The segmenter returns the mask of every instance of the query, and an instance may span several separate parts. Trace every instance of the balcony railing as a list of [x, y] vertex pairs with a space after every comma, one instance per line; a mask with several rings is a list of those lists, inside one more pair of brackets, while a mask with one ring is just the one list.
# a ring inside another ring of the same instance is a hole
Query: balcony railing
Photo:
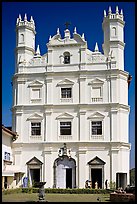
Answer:
[[72, 102], [72, 98], [62, 98], [59, 100], [63, 103], [67, 103], [65, 102], [70, 103]]
[[91, 101], [94, 102], [103, 102], [103, 98], [99, 97], [100, 98], [91, 98]]
[[32, 135], [34, 136], [30, 136], [31, 141], [41, 141], [42, 140], [42, 136], [40, 135]]
[[57, 138], [60, 140], [72, 140], [72, 135], [61, 135]]
[[92, 134], [91, 139], [98, 140], [104, 140], [104, 139], [103, 135], [93, 135]]

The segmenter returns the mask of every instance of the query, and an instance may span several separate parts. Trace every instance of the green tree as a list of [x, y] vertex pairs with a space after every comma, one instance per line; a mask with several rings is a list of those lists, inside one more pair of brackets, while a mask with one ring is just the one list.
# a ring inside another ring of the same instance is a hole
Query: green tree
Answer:
[[135, 168], [131, 168], [133, 169], [130, 169], [130, 185], [135, 186]]

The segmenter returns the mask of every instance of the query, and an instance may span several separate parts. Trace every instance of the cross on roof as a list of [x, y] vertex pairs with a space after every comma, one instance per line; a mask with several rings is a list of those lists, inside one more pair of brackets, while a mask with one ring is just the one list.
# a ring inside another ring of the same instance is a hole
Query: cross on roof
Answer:
[[66, 22], [65, 24], [67, 30], [68, 28], [68, 26], [72, 23], [69, 22]]

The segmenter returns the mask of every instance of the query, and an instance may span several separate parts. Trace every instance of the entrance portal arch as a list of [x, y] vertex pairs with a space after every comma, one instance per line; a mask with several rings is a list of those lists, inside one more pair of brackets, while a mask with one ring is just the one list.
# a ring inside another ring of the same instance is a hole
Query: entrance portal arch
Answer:
[[68, 157], [67, 155], [63, 155], [63, 156], [57, 158], [54, 162], [54, 167], [53, 165], [54, 171], [54, 186], [52, 187], [57, 188], [75, 188], [76, 186], [76, 161], [72, 158]]

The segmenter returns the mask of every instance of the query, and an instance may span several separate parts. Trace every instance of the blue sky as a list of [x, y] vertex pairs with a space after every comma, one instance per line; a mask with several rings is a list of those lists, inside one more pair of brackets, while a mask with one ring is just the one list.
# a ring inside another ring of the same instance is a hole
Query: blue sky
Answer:
[[29, 21], [32, 14], [36, 27], [36, 48], [39, 43], [40, 47], [41, 55], [47, 52], [46, 44], [48, 41], [50, 35], [52, 36], [56, 34], [57, 29], [58, 27], [63, 38], [64, 35], [65, 23], [67, 21], [71, 22], [71, 24], [69, 27], [72, 35], [75, 26], [77, 29], [77, 31], [81, 36], [84, 32], [88, 45], [89, 50], [94, 50], [95, 44], [97, 42], [100, 50], [102, 53], [103, 35], [102, 24], [103, 18], [103, 14], [104, 8], [108, 13], [108, 7], [111, 6], [113, 14], [117, 5], [119, 10], [123, 9], [125, 24], [124, 32], [125, 32], [124, 38], [125, 46], [125, 71], [129, 72], [132, 76], [132, 80], [129, 89], [129, 103], [130, 107], [129, 130], [129, 140], [132, 146], [131, 153], [131, 159], [130, 166], [131, 168], [135, 167], [135, 3], [133, 2], [2, 2], [2, 123], [6, 126], [11, 126], [12, 114], [10, 110], [12, 106], [12, 88], [11, 83], [12, 77], [14, 73], [15, 67], [15, 52], [14, 54], [16, 40], [15, 31], [16, 19], [20, 13], [23, 19], [26, 12]]

